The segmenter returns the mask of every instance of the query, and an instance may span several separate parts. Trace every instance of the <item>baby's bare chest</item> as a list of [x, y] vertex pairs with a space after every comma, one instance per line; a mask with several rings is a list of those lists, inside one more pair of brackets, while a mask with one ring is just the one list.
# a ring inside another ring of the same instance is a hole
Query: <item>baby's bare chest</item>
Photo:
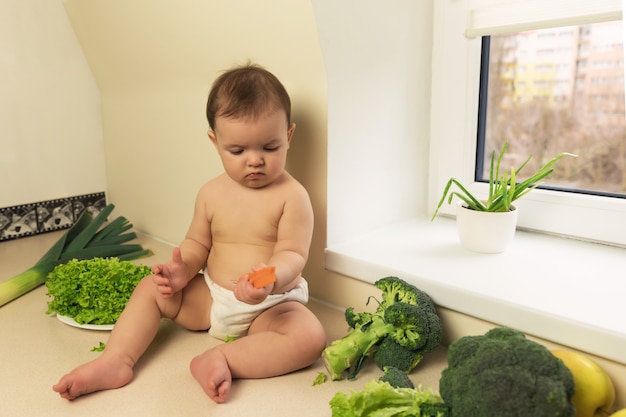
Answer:
[[215, 242], [219, 241], [223, 242], [261, 244], [268, 242], [275, 242], [277, 238], [277, 233], [285, 202], [274, 201], [267, 199], [259, 199], [248, 201], [240, 199], [236, 200], [225, 201], [218, 205], [212, 215], [211, 226], [212, 238]]

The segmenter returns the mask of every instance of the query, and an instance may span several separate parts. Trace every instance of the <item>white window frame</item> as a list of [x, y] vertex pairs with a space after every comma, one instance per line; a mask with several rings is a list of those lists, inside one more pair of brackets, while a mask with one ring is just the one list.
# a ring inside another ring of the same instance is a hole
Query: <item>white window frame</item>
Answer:
[[[621, 18], [621, 2], [613, 0], [567, 0], [567, 10], [579, 11], [566, 16], [560, 20], [551, 15], [551, 11], [558, 10], [564, 0], [542, 0], [542, 7], [525, 7], [534, 1], [523, 0], [524, 7], [517, 1], [493, 0], [470, 0], [458, 2], [444, 0], [435, 2], [435, 22], [433, 46], [433, 67], [431, 119], [429, 196], [429, 211], [433, 213], [446, 183], [452, 176], [467, 185], [469, 190], [482, 198], [487, 197], [488, 185], [474, 181], [480, 63], [481, 35], [533, 28], [566, 25]], [[543, 232], [626, 247], [626, 199], [603, 197], [546, 190], [535, 190], [516, 203], [519, 209], [518, 228]], [[445, 204], [439, 212], [443, 214], [453, 215], [455, 206]], [[454, 53], [437, 53], [437, 51], [454, 51]]]

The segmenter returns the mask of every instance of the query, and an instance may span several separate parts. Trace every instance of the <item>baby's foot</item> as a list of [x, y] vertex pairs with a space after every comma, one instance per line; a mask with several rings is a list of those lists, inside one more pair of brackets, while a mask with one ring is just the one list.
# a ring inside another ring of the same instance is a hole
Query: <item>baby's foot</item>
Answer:
[[82, 395], [101, 390], [119, 388], [129, 383], [133, 376], [132, 367], [121, 361], [113, 361], [103, 356], [82, 365], [62, 377], [57, 384], [52, 387], [54, 391], [59, 393], [62, 398], [72, 400]]
[[195, 357], [190, 364], [190, 369], [193, 376], [199, 383], [207, 395], [217, 403], [222, 403], [226, 401], [229, 393], [232, 381], [232, 377], [227, 360], [223, 353], [217, 349], [211, 349]]

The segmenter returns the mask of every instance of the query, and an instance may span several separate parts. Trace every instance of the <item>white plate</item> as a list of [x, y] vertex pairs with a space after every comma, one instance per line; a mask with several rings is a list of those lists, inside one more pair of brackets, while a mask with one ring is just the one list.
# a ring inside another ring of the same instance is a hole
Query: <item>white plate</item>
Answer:
[[68, 325], [84, 329], [93, 330], [109, 331], [113, 329], [114, 324], [107, 324], [103, 325], [93, 324], [81, 324], [77, 323], [74, 319], [66, 316], [58, 315], [57, 313], [57, 318], [62, 322]]

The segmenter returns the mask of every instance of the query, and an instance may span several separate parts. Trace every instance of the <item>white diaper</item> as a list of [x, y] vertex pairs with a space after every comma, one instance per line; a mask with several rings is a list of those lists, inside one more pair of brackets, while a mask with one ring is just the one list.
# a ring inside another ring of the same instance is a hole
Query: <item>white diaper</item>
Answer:
[[213, 282], [205, 269], [204, 274], [205, 280], [211, 292], [213, 301], [211, 309], [211, 327], [209, 330], [209, 334], [216, 338], [224, 340], [229, 337], [236, 338], [246, 335], [249, 328], [253, 320], [264, 311], [273, 306], [288, 301], [297, 301], [303, 304], [308, 303], [308, 284], [304, 278], [301, 278], [300, 283], [290, 291], [280, 294], [270, 294], [263, 302], [253, 305], [242, 302], [236, 299], [233, 292], [224, 288]]

